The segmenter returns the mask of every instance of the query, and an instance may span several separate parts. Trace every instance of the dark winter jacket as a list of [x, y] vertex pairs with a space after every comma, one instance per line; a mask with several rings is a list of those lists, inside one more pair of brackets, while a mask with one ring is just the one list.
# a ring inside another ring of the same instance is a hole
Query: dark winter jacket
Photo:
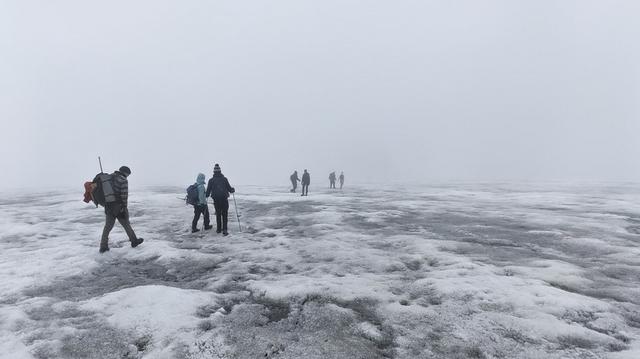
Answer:
[[112, 175], [112, 186], [116, 197], [123, 206], [127, 208], [128, 200], [128, 181], [125, 175], [118, 171], [115, 171]]
[[303, 185], [309, 185], [310, 183], [310, 174], [307, 172], [305, 172], [302, 176], [302, 181], [301, 181]]
[[118, 171], [111, 174], [111, 184], [114, 194], [116, 198], [115, 202], [105, 203], [105, 213], [117, 217], [123, 216], [128, 219], [128, 211], [127, 207], [128, 203], [128, 181], [125, 175]]
[[225, 200], [229, 197], [229, 193], [235, 193], [235, 188], [231, 187], [227, 178], [221, 173], [217, 172], [212, 176], [208, 182], [206, 193], [206, 197], [212, 197], [216, 201]]
[[291, 183], [292, 182], [300, 181], [300, 177], [299, 179], [298, 174], [299, 173], [295, 172], [290, 176]]

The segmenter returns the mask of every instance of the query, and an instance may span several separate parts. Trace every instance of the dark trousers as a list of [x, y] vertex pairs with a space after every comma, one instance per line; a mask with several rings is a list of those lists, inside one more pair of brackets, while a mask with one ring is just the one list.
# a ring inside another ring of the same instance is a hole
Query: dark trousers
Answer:
[[302, 187], [302, 195], [308, 195], [308, 192], [309, 184], [304, 184], [303, 182]]
[[221, 231], [226, 232], [227, 231], [228, 215], [229, 203], [227, 199], [214, 199], [214, 204], [216, 215], [216, 219], [217, 231]]
[[192, 230], [198, 229], [197, 228], [197, 224], [200, 218], [200, 215], [203, 214], [204, 216], [204, 224], [207, 228], [210, 224], [210, 213], [209, 215], [208, 205], [204, 204], [206, 205], [194, 205], [194, 217], [192, 223]]
[[105, 211], [106, 217], [105, 225], [102, 234], [100, 248], [108, 248], [108, 239], [109, 235], [115, 224], [116, 218], [124, 229], [130, 241], [133, 242], [137, 240], [136, 234], [135, 233], [131, 226], [127, 209], [117, 205], [117, 208], [112, 208], [108, 207]]
[[336, 189], [335, 180], [331, 180], [330, 183], [330, 188]]
[[344, 181], [340, 181], [340, 189], [344, 188], [343, 187]]
[[297, 188], [297, 181], [294, 180], [290, 182], [292, 182], [292, 192], [295, 192]]

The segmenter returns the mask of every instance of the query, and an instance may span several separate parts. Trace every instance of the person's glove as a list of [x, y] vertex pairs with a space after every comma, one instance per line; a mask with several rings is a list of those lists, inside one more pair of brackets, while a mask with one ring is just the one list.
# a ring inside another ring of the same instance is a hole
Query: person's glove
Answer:
[[235, 193], [235, 189], [233, 188], [231, 188], [230, 193]]

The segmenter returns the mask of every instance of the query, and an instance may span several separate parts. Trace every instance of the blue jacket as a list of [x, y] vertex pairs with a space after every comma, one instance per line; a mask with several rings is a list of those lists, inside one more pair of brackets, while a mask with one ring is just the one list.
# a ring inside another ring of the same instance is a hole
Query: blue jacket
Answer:
[[207, 204], [206, 197], [205, 192], [206, 194], [205, 185], [205, 175], [201, 173], [199, 173], [197, 177], [197, 181], [196, 182], [198, 186], [198, 204], [201, 205], [205, 205]]

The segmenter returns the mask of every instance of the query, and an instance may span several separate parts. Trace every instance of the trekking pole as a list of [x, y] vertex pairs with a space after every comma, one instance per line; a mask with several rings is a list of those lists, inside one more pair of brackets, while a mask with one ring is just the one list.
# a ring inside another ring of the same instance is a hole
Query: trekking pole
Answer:
[[102, 157], [98, 156], [99, 164], [101, 172], [101, 173], [105, 173], [103, 171], [102, 163], [101, 162], [101, 158]]
[[233, 193], [232, 193], [234, 201], [234, 205], [237, 217], [239, 227], [239, 231], [242, 232], [241, 227], [240, 220], [238, 212], [237, 203], [235, 198], [235, 194]]

